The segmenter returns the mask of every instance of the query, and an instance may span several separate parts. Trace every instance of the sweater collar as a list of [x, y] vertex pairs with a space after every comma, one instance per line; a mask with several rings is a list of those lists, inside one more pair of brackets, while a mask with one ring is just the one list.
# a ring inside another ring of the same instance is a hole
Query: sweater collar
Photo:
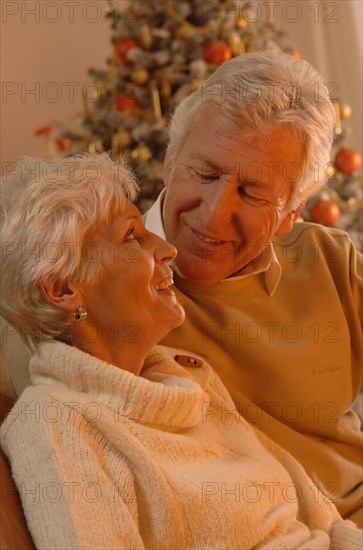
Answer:
[[153, 348], [146, 360], [140, 376], [107, 363], [76, 348], [60, 342], [42, 343], [30, 361], [30, 372], [33, 385], [61, 385], [70, 390], [81, 393], [108, 407], [117, 408], [121, 415], [123, 410], [130, 409], [130, 404], [133, 404], [132, 421], [167, 428], [187, 428], [200, 423], [202, 414], [203, 390], [201, 386], [205, 384], [205, 369], [193, 369], [193, 375], [198, 370], [203, 370], [204, 376], [193, 376], [194, 379], [199, 377], [201, 385], [191, 380], [187, 369], [183, 368], [174, 360], [172, 351], [160, 346]]

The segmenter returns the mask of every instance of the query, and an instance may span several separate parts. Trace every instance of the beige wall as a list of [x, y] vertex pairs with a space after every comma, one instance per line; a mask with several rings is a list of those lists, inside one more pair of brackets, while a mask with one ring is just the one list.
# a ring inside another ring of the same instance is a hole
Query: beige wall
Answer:
[[[43, 139], [34, 139], [33, 130], [54, 121], [66, 123], [82, 109], [80, 89], [90, 81], [87, 72], [89, 67], [104, 68], [106, 59], [111, 52], [110, 39], [110, 22], [103, 19], [102, 14], [107, 8], [107, 0], [1, 0], [1, 68], [2, 90], [1, 113], [1, 171], [7, 168], [6, 163], [13, 162], [23, 155], [43, 156], [49, 151]], [[361, 108], [362, 86], [362, 0], [302, 0], [298, 1], [270, 0], [275, 6], [275, 16], [277, 23], [287, 30], [304, 56], [317, 66], [326, 80], [335, 82], [339, 88], [339, 97], [353, 106], [354, 116], [350, 123], [352, 130], [351, 145], [362, 149], [362, 112]], [[251, 0], [265, 16], [267, 0]], [[123, 9], [123, 1], [117, 0], [119, 10]]]
[[[5, 163], [17, 160], [21, 155], [41, 156], [47, 153], [44, 140], [33, 136], [34, 130], [53, 121], [65, 122], [83, 109], [80, 90], [91, 80], [87, 74], [89, 67], [104, 68], [106, 59], [111, 53], [109, 22], [104, 20], [103, 13], [107, 7], [107, 2], [100, 0], [63, 1], [33, 0], [10, 2], [3, 0], [0, 3], [2, 13], [1, 64], [2, 93], [1, 114], [1, 159], [3, 172]], [[35, 9], [35, 15], [29, 12]], [[12, 16], [12, 9], [16, 11]]]
[[[296, 43], [300, 52], [323, 75], [325, 82], [330, 83], [329, 90], [336, 91], [335, 96], [352, 107], [353, 114], [347, 123], [349, 130], [347, 137], [351, 146], [361, 151], [363, 146], [362, 127], [362, 78], [363, 56], [362, 36], [363, 16], [363, 0], [308, 0], [292, 1], [286, 0], [275, 3], [280, 5], [276, 10], [276, 21], [279, 27], [287, 31], [289, 35]], [[294, 9], [294, 5], [298, 5], [299, 9]], [[290, 9], [285, 8], [291, 3]], [[299, 17], [297, 21], [292, 20]]]

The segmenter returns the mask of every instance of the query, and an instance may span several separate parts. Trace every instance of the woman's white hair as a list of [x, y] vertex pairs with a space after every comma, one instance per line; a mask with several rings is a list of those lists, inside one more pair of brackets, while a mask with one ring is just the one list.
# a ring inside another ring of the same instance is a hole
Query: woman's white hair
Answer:
[[234, 125], [241, 128], [241, 132], [266, 134], [271, 129], [282, 124], [289, 125], [302, 141], [304, 149], [303, 166], [299, 167], [298, 177], [291, 195], [290, 207], [295, 208], [312, 193], [321, 186], [325, 178], [334, 132], [335, 112], [329, 97], [329, 93], [320, 74], [305, 60], [297, 60], [290, 55], [264, 51], [238, 56], [220, 66], [200, 89], [181, 101], [174, 113], [170, 122], [168, 153], [173, 159], [182, 147], [189, 134], [198, 123], [198, 119], [203, 110], [210, 104], [216, 104], [222, 116], [229, 118]]
[[70, 326], [66, 313], [56, 309], [43, 298], [38, 286], [45, 280], [57, 281], [60, 285], [69, 282], [82, 284], [95, 282], [100, 275], [102, 265], [97, 256], [97, 230], [125, 208], [126, 198], [132, 201], [136, 198], [138, 188], [135, 177], [123, 162], [113, 162], [108, 153], [76, 156], [56, 161], [32, 158], [25, 158], [18, 163], [14, 172], [1, 179], [1, 241], [2, 245], [0, 314], [18, 331], [27, 346], [33, 351], [41, 341], [59, 339], [70, 342]]

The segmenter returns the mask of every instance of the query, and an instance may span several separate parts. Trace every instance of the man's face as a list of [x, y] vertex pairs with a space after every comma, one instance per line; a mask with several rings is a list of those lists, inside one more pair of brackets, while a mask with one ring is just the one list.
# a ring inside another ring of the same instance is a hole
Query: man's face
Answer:
[[281, 126], [270, 131], [267, 136], [244, 136], [243, 130], [221, 115], [216, 106], [210, 105], [202, 113], [175, 159], [167, 158], [164, 169], [164, 181], [167, 188], [163, 208], [163, 218], [166, 237], [178, 250], [176, 265], [182, 275], [196, 284], [211, 285], [233, 275], [262, 253], [273, 236], [288, 233], [291, 229], [295, 214], [291, 212], [288, 206], [293, 184], [299, 174], [303, 156], [303, 145], [288, 126]]

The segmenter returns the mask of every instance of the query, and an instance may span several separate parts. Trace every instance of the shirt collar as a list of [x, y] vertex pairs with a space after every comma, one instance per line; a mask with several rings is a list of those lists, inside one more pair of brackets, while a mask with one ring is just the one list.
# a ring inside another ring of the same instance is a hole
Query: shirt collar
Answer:
[[[268, 293], [271, 297], [278, 286], [281, 276], [281, 267], [274, 250], [272, 243], [270, 241], [268, 245], [265, 249], [258, 257], [253, 260], [232, 277], [227, 278], [222, 281], [224, 283], [233, 282], [244, 278], [251, 275], [255, 275], [263, 272]], [[162, 218], [162, 207], [166, 189], [163, 189], [154, 203], [144, 216], [144, 222], [146, 229], [156, 234], [161, 238], [166, 239]]]
[[144, 218], [144, 224], [146, 229], [156, 234], [160, 237], [166, 240], [165, 232], [162, 219], [162, 207], [166, 189], [164, 188], [160, 193], [158, 197], [149, 210], [145, 213]]
[[269, 295], [272, 296], [277, 287], [281, 277], [281, 267], [274, 250], [272, 243], [270, 241], [262, 253], [253, 260], [232, 277], [227, 278], [222, 282], [236, 281], [244, 278], [250, 275], [255, 275], [262, 272], [264, 275], [266, 285]]

